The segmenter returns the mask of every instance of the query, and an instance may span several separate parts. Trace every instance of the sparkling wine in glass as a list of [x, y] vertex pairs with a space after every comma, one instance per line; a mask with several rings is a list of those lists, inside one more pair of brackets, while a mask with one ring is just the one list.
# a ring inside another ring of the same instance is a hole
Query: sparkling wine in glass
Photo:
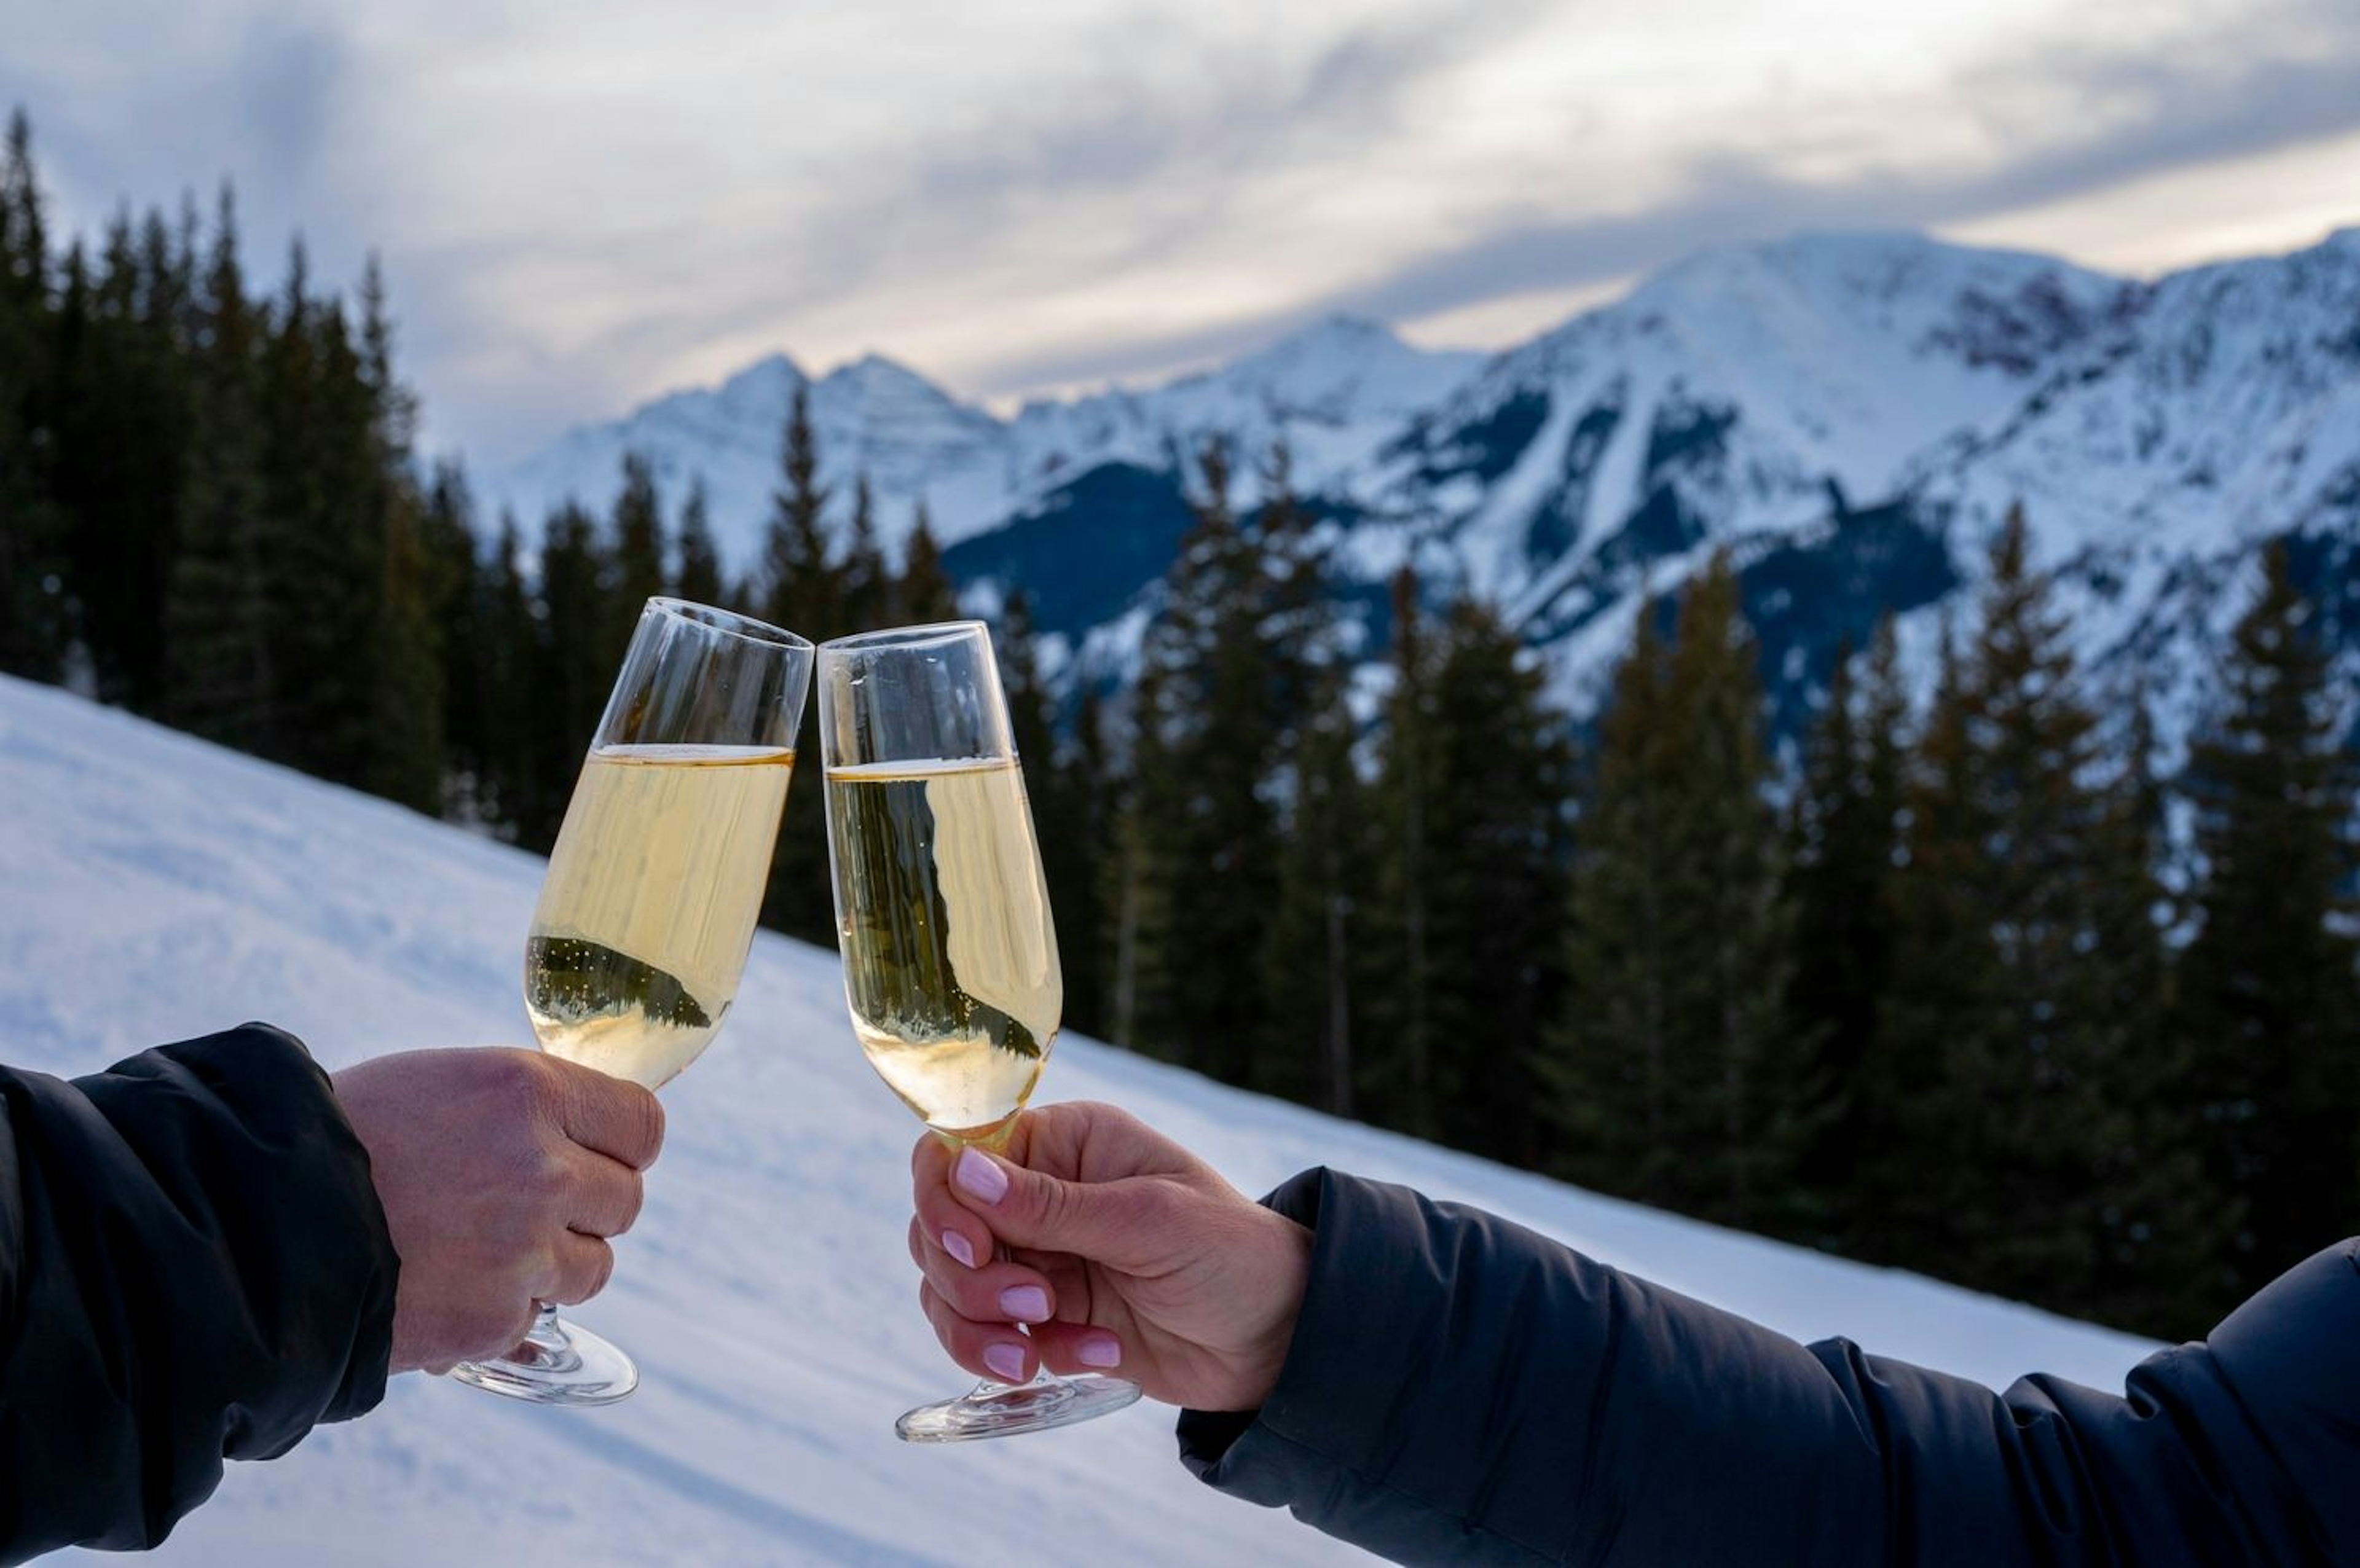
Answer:
[[[1003, 1145], [1044, 1066], [1061, 1018], [1064, 985], [1043, 875], [988, 628], [977, 621], [882, 631], [824, 643], [818, 652], [820, 728], [838, 930], [853, 1031], [873, 1068], [913, 1112], [947, 1141], [994, 1148]], [[908, 1442], [952, 1442], [1044, 1430], [1109, 1413], [1139, 1398], [1138, 1384], [1094, 1374], [1065, 1379], [1045, 1373], [1022, 1386], [987, 1381], [962, 1398], [910, 1410], [896, 1424]]]
[[[759, 911], [792, 768], [814, 651], [808, 641], [758, 621], [682, 601], [656, 597], [646, 604], [568, 807], [526, 942], [524, 1000], [541, 1050], [654, 1090], [686, 1068], [715, 1037], [735, 997]], [[596, 1405], [625, 1398], [638, 1384], [638, 1369], [620, 1349], [543, 1307], [530, 1337], [506, 1358], [459, 1365], [452, 1376], [478, 1388], [542, 1404]]]

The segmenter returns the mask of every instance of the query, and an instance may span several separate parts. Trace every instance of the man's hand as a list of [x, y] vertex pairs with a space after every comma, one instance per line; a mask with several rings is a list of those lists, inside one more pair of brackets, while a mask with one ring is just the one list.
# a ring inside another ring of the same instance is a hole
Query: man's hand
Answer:
[[334, 1093], [371, 1158], [374, 1181], [400, 1264], [390, 1369], [443, 1372], [461, 1360], [500, 1354], [519, 1345], [530, 1326], [536, 1300], [564, 1303], [585, 1301], [606, 1285], [614, 1262], [606, 1239], [628, 1230], [641, 1207], [641, 1171], [654, 1160], [661, 1144], [664, 1119], [657, 1097], [642, 1087], [528, 1050], [424, 1050], [373, 1059], [333, 1075]]
[[[1307, 1280], [1311, 1233], [1245, 1198], [1196, 1157], [1114, 1106], [1076, 1102], [1042, 1107], [1022, 1116], [1003, 1157], [952, 1149], [930, 1133], [913, 1150], [915, 1213], [908, 1242], [923, 1277], [920, 1301], [952, 1359], [974, 1373], [1016, 1383], [1030, 1377], [1042, 1361], [1060, 1374], [1118, 1367], [1156, 1399], [1208, 1410], [1251, 1410], [1260, 1406], [1281, 1370]], [[996, 1241], [1014, 1248], [1012, 1261], [995, 1259]]]

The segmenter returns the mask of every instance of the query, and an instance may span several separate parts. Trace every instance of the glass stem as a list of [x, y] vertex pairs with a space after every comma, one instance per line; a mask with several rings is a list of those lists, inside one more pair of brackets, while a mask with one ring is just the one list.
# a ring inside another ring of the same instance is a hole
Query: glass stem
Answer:
[[554, 1373], [565, 1373], [580, 1369], [581, 1362], [559, 1318], [557, 1306], [541, 1301], [533, 1325], [520, 1349], [530, 1346], [530, 1354], [514, 1356], [512, 1359], [529, 1364], [539, 1369]]

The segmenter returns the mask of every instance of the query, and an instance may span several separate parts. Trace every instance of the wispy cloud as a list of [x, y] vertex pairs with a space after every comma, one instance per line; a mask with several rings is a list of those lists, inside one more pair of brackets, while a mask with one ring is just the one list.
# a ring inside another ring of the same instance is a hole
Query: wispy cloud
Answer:
[[[148, 201], [235, 174], [257, 253], [301, 225], [327, 273], [349, 275], [366, 246], [384, 250], [435, 436], [497, 458], [581, 419], [781, 346], [817, 365], [876, 346], [983, 394], [1150, 371], [1229, 352], [1330, 309], [1426, 321], [1632, 275], [1701, 245], [1813, 226], [1970, 225], [2233, 158], [2267, 159], [2360, 130], [2360, 11], [2343, 0], [1928, 0], [1906, 7], [1852, 0], [1338, 0], [1316, 8], [1173, 0], [1054, 0], [956, 6], [683, 0], [661, 10], [617, 1], [434, 0], [364, 10], [325, 0], [213, 0], [205, 5], [0, 0], [0, 96], [27, 103], [69, 213], [88, 223], [124, 192]], [[2147, 202], [2116, 255], [2178, 256], [2166, 203]]]

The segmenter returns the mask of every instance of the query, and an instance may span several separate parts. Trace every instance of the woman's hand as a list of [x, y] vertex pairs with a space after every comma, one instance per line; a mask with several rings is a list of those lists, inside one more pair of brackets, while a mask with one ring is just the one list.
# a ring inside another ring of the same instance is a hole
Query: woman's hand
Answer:
[[[923, 1277], [920, 1301], [952, 1359], [974, 1373], [1013, 1383], [1029, 1379], [1042, 1362], [1059, 1374], [1118, 1368], [1158, 1400], [1210, 1410], [1251, 1410], [1261, 1405], [1283, 1366], [1307, 1279], [1311, 1233], [1246, 1198], [1190, 1153], [1111, 1105], [1071, 1102], [1031, 1110], [1020, 1119], [1003, 1156], [952, 1148], [929, 1133], [912, 1152], [915, 1214], [908, 1242]], [[1009, 1261], [994, 1256], [997, 1242], [1013, 1249]]]

